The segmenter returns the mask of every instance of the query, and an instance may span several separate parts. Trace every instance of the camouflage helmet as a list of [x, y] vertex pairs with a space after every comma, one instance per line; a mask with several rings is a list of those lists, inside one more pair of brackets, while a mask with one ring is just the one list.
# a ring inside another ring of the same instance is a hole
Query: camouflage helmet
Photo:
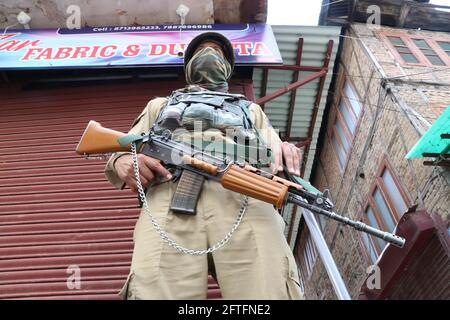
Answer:
[[215, 32], [206, 32], [197, 36], [193, 39], [191, 41], [186, 49], [184, 53], [184, 67], [185, 69], [191, 58], [193, 57], [196, 50], [201, 43], [206, 42], [213, 42], [218, 44], [222, 49], [225, 58], [229, 63], [232, 71], [234, 67], [234, 51], [231, 43], [226, 37], [219, 33]]

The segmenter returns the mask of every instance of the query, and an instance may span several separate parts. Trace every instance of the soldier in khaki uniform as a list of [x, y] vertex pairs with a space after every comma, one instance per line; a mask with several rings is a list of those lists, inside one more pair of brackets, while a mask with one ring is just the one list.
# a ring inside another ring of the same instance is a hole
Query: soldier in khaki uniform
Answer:
[[[284, 221], [272, 205], [249, 198], [242, 221], [227, 244], [214, 252], [202, 255], [193, 255], [179, 252], [165, 242], [154, 228], [148, 214], [142, 210], [134, 231], [134, 249], [131, 268], [127, 281], [120, 293], [123, 299], [206, 299], [208, 271], [218, 280], [222, 295], [226, 299], [301, 299], [297, 267], [292, 253], [284, 236]], [[184, 247], [199, 250], [208, 248], [220, 241], [230, 231], [242, 206], [244, 196], [225, 189], [217, 182], [208, 180], [204, 182], [194, 215], [177, 214], [170, 210], [170, 203], [178, 183], [171, 180], [172, 174], [158, 160], [139, 154], [138, 159], [141, 183], [148, 189], [146, 198], [150, 212], [161, 227], [172, 239]], [[180, 92], [212, 93], [219, 92], [226, 93], [234, 64], [234, 53], [229, 41], [219, 33], [208, 32], [201, 35], [192, 40], [185, 52], [185, 69], [188, 86]], [[294, 145], [282, 142], [271, 126], [265, 114], [257, 104], [250, 103], [247, 113], [254, 127], [260, 130], [262, 138], [274, 152], [275, 160], [271, 167], [274, 173], [282, 168], [283, 158], [289, 171], [299, 176], [300, 152]], [[127, 153], [115, 153], [108, 162], [105, 171], [108, 180], [117, 188], [130, 187], [133, 192], [138, 192], [134, 176], [132, 157]], [[168, 109], [168, 98], [156, 98], [149, 103], [133, 124], [130, 133], [147, 133], [156, 124], [164, 120], [164, 111]], [[200, 132], [188, 133], [201, 139], [213, 137], [217, 140], [226, 139], [221, 131], [214, 128], [208, 128]], [[184, 140], [187, 134], [178, 136], [178, 140]]]

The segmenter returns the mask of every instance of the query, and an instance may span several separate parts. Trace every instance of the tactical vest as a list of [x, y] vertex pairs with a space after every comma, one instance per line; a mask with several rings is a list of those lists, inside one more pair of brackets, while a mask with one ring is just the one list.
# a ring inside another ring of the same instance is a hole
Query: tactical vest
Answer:
[[[249, 148], [257, 148], [258, 159], [252, 159], [252, 162], [258, 162], [263, 157], [270, 157], [270, 152], [265, 143], [260, 137], [259, 131], [253, 124], [250, 118], [248, 108], [251, 103], [243, 95], [209, 91], [190, 92], [176, 91], [168, 98], [167, 105], [160, 111], [152, 129], [157, 134], [161, 134], [168, 129], [175, 135], [179, 129], [190, 131], [198, 130], [205, 131], [212, 129], [220, 130], [223, 135], [235, 142], [235, 155], [239, 148], [245, 147], [247, 152], [245, 158], [246, 161], [250, 160], [248, 154], [256, 154], [248, 151]], [[220, 148], [224, 150], [227, 148]]]
[[[166, 105], [160, 111], [151, 130], [157, 134], [165, 134], [168, 129], [173, 137], [177, 141], [177, 131], [190, 132], [201, 131], [200, 147], [197, 141], [192, 141], [194, 145], [214, 155], [237, 161], [246, 161], [253, 165], [264, 166], [270, 162], [270, 152], [260, 135], [258, 130], [253, 124], [249, 115], [248, 108], [251, 103], [241, 95], [210, 91], [200, 91], [190, 92], [186, 90], [173, 91]], [[175, 213], [194, 215], [203, 184], [204, 176], [185, 170], [177, 170], [174, 174], [174, 181], [179, 180], [171, 202], [170, 209]], [[228, 138], [220, 142], [219, 148], [212, 148], [209, 140], [205, 146], [202, 133], [208, 130], [218, 130], [221, 136]], [[233, 143], [223, 143], [228, 140]], [[221, 154], [215, 153], [219, 149]]]

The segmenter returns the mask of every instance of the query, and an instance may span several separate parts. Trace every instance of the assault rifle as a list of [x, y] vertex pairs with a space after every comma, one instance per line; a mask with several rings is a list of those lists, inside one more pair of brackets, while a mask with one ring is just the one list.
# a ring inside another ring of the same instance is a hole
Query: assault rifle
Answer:
[[333, 205], [326, 192], [322, 193], [304, 180], [297, 177], [290, 177], [291, 181], [266, 172], [260, 169], [241, 162], [217, 157], [203, 151], [189, 144], [172, 140], [170, 131], [158, 136], [151, 132], [145, 136], [128, 134], [105, 128], [95, 121], [90, 121], [76, 149], [77, 154], [88, 156], [88, 155], [126, 151], [131, 151], [133, 146], [135, 151], [159, 160], [167, 167], [175, 167], [181, 170], [188, 170], [220, 183], [224, 188], [271, 204], [280, 209], [289, 202], [307, 209], [316, 214], [320, 214], [382, 239], [399, 247], [404, 247], [405, 239], [393, 234], [376, 229], [359, 221], [355, 221], [333, 212]]

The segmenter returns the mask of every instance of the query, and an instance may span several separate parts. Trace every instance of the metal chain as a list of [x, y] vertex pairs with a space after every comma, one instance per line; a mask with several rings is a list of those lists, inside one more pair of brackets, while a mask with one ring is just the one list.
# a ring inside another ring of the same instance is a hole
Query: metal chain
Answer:
[[150, 218], [153, 226], [160, 236], [162, 240], [175, 249], [179, 252], [192, 255], [201, 255], [213, 252], [219, 249], [225, 245], [231, 238], [233, 234], [240, 224], [246, 210], [248, 203], [248, 197], [244, 195], [242, 202], [237, 218], [230, 231], [222, 240], [218, 242], [208, 249], [200, 250], [189, 249], [184, 247], [180, 245], [172, 239], [167, 234], [156, 221], [154, 217], [151, 213], [148, 206], [145, 193], [140, 180], [139, 169], [136, 148], [136, 144], [132, 142], [131, 146], [133, 166], [136, 182], [137, 180], [137, 185], [139, 196], [143, 205], [143, 208]]

